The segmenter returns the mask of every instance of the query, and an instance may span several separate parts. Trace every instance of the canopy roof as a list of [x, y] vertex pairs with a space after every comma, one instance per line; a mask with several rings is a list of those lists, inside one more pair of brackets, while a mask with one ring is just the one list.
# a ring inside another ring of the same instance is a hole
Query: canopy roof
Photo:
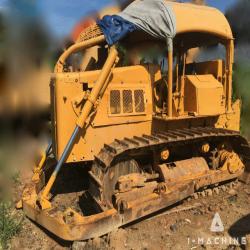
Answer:
[[[222, 39], [232, 39], [233, 37], [229, 23], [223, 14], [218, 10], [214, 8], [186, 3], [180, 3], [163, 0], [136, 0], [121, 12], [116, 15], [110, 16], [106, 16], [97, 22], [104, 34], [107, 42], [111, 45], [125, 38], [129, 33], [133, 33], [139, 31], [143, 31], [150, 36], [161, 40], [165, 40], [169, 38], [173, 38], [176, 36], [196, 33], [203, 34], [206, 36], [212, 35]], [[195, 37], [192, 35], [191, 38], [195, 41]]]
[[212, 34], [220, 37], [224, 39], [232, 39], [233, 37], [231, 29], [229, 24], [226, 18], [223, 13], [216, 9], [206, 6], [196, 5], [188, 3], [181, 3], [165, 1], [171, 5], [176, 18], [176, 34], [191, 32], [211, 33]]

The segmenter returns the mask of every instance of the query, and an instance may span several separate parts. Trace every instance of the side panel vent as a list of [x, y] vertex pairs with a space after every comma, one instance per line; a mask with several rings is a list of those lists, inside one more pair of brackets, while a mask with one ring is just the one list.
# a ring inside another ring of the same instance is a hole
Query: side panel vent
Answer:
[[121, 113], [121, 109], [120, 92], [119, 90], [113, 90], [111, 91], [110, 92], [110, 113], [113, 114], [119, 114]]
[[132, 92], [131, 90], [124, 90], [122, 91], [123, 93], [123, 113], [133, 113], [133, 107]]
[[144, 95], [143, 90], [135, 90], [134, 92], [135, 108], [135, 112], [145, 112], [145, 108]]
[[110, 104], [109, 113], [112, 115], [124, 115], [122, 116], [131, 115], [136, 115], [145, 114], [145, 103], [144, 90], [142, 89], [124, 89], [120, 90], [111, 90], [110, 93]]

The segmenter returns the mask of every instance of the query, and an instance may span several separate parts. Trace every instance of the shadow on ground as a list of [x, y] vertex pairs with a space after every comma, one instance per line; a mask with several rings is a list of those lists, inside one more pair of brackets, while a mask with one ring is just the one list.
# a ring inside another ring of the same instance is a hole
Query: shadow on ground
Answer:
[[[240, 242], [242, 238], [245, 237], [250, 234], [250, 214], [249, 214], [236, 221], [229, 229], [229, 231], [228, 231], [231, 237], [234, 238], [238, 239]], [[245, 246], [243, 246], [243, 249], [245, 249]]]

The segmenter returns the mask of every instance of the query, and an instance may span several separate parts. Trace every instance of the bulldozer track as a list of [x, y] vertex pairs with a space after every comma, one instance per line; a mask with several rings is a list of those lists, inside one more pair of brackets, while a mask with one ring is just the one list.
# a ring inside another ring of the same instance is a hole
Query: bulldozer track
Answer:
[[116, 159], [126, 153], [130, 153], [132, 151], [136, 151], [148, 149], [154, 150], [153, 149], [158, 146], [171, 146], [176, 143], [187, 143], [191, 141], [196, 141], [207, 140], [215, 138], [222, 138], [229, 137], [237, 139], [241, 142], [240, 147], [241, 152], [246, 152], [243, 157], [250, 157], [250, 148], [247, 141], [236, 131], [227, 130], [223, 129], [211, 128], [200, 128], [187, 129], [182, 129], [170, 130], [167, 132], [163, 132], [155, 134], [149, 135], [144, 135], [140, 137], [136, 136], [132, 138], [125, 138], [122, 140], [115, 139], [115, 141], [108, 145], [106, 143], [99, 153], [95, 158], [95, 161], [101, 166], [103, 171], [114, 163]]
[[90, 174], [91, 179], [93, 180], [100, 193], [103, 191], [103, 182], [104, 176], [109, 168], [122, 160], [126, 160], [129, 158], [133, 158], [133, 155], [142, 155], [152, 151], [158, 152], [166, 148], [172, 148], [181, 145], [194, 145], [198, 143], [208, 142], [220, 142], [228, 140], [234, 145], [234, 149], [244, 161], [250, 161], [250, 148], [246, 139], [241, 136], [239, 132], [230, 130], [210, 127], [198, 127], [194, 128], [169, 130], [165, 132], [155, 133], [151, 135], [134, 136], [133, 138], [125, 138], [122, 140], [115, 139], [110, 145], [105, 144], [99, 153], [95, 158]]

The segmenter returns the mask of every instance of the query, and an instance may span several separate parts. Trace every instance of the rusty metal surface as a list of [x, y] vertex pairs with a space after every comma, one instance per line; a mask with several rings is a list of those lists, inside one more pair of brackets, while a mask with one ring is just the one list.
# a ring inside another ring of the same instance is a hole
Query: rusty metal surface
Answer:
[[[112, 143], [104, 147], [96, 157], [91, 172], [91, 176], [94, 175], [96, 180], [103, 185], [99, 185], [91, 189], [90, 192], [93, 195], [100, 205], [105, 204], [105, 199], [103, 199], [103, 192], [105, 195], [105, 185], [104, 183], [105, 177], [110, 166], [114, 166], [121, 159], [129, 159], [133, 155], [141, 155], [150, 150], [156, 152], [180, 145], [184, 145], [187, 147], [194, 145], [203, 145], [204, 142], [222, 142], [226, 140], [238, 145], [237, 153], [243, 153], [244, 145], [248, 145], [247, 141], [236, 131], [221, 129], [210, 127], [199, 127], [195, 128], [192, 128], [169, 130], [165, 132], [156, 133], [149, 136], [145, 135], [139, 138], [138, 136], [131, 138], [124, 138], [124, 140], [116, 140]], [[190, 172], [190, 179], [197, 177]]]
[[122, 193], [118, 193], [115, 195], [116, 199], [116, 201], [120, 201], [122, 200], [128, 202], [130, 202], [141, 198], [142, 197], [152, 193], [154, 193], [155, 190], [157, 190], [158, 184], [155, 180], [154, 182], [152, 182], [146, 183], [144, 187], [137, 188], [133, 188], [131, 191]]
[[146, 178], [145, 176], [139, 173], [131, 173], [133, 174], [124, 175], [120, 177], [119, 176], [118, 183], [118, 188], [119, 192], [126, 192], [131, 190], [136, 187], [141, 187], [145, 186]]
[[239, 170], [237, 173], [233, 174], [228, 173], [228, 171], [211, 171], [212, 173], [205, 175], [198, 179], [195, 183], [195, 190], [198, 190], [205, 186], [210, 185], [216, 184], [222, 182], [230, 180], [237, 178], [243, 174], [244, 170]]
[[[101, 213], [90, 216], [84, 217], [72, 210], [65, 211], [65, 213], [53, 213], [53, 208], [48, 210], [42, 211], [36, 206], [35, 201], [36, 196], [34, 187], [30, 187], [28, 196], [23, 196], [23, 209], [26, 215], [31, 219], [35, 221], [48, 230], [64, 240], [82, 240], [101, 236], [114, 230], [114, 229], [140, 218], [165, 207], [172, 205], [189, 196], [193, 193], [194, 189], [193, 182], [179, 186], [177, 186], [165, 194], [159, 195], [154, 193], [144, 196], [137, 200], [129, 203], [127, 208], [122, 215], [115, 209], [110, 209]], [[68, 214], [73, 218], [65, 220], [65, 218]]]
[[209, 170], [207, 163], [203, 157], [197, 157], [189, 159], [186, 160], [178, 161], [171, 163], [162, 164], [157, 167], [157, 171], [160, 173], [160, 177], [162, 181], [167, 183], [172, 182], [179, 182], [187, 180], [191, 180], [198, 176], [200, 176], [206, 174]]
[[[243, 168], [234, 173], [230, 173], [227, 169], [221, 169], [205, 171], [207, 168], [204, 163], [204, 170], [202, 174], [193, 175], [191, 179], [187, 178], [181, 182], [162, 182], [158, 179], [157, 181], [146, 182], [144, 186], [132, 184], [132, 190], [116, 194], [117, 203], [117, 207], [108, 208], [104, 211], [88, 216], [84, 216], [72, 209], [68, 209], [61, 211], [57, 210], [56, 207], [44, 211], [40, 210], [36, 203], [38, 195], [35, 184], [27, 186], [24, 192], [22, 201], [24, 211], [27, 216], [59, 237], [66, 240], [83, 240], [100, 236], [110, 232], [121, 226], [129, 223], [164, 208], [174, 204], [194, 194], [194, 192], [201, 190], [205, 187], [237, 178], [243, 174]], [[145, 150], [146, 147], [153, 148], [162, 145], [164, 146], [172, 144], [190, 141], [195, 144], [199, 140], [203, 141], [211, 140], [211, 138], [219, 138], [221, 139], [230, 138], [231, 141], [236, 140], [239, 146], [241, 154], [245, 164], [249, 156], [250, 151], [247, 143], [237, 132], [211, 128], [197, 128], [195, 129], [189, 129], [169, 131], [160, 135], [144, 136], [145, 140], [137, 140], [137, 138], [129, 139], [125, 139], [126, 143], [116, 140], [117, 147], [113, 144], [104, 147], [105, 155], [105, 159], [113, 160], [120, 155], [127, 156], [123, 153], [132, 148], [136, 151], [139, 147]], [[96, 161], [103, 164], [98, 165], [98, 171], [90, 172], [97, 178], [94, 181], [99, 189], [103, 184], [102, 179], [98, 179], [103, 170], [107, 170], [109, 166], [104, 165], [105, 161], [99, 160]], [[189, 163], [195, 163], [190, 158]], [[196, 166], [191, 166], [192, 170]], [[142, 184], [140, 180], [138, 184]], [[202, 165], [202, 160], [200, 159]]]
[[38, 208], [35, 201], [37, 196], [34, 185], [27, 188], [23, 198], [23, 208], [26, 215], [57, 236], [65, 240], [83, 240], [101, 236], [110, 232], [121, 226], [129, 223], [157, 211], [172, 205], [192, 195], [195, 191], [202, 187], [224, 180], [235, 178], [240, 175], [242, 172], [232, 175], [225, 171], [216, 170], [218, 171], [212, 171], [208, 174], [191, 181], [187, 181], [184, 183], [177, 183], [174, 185], [170, 186], [163, 192], [157, 193], [157, 182], [155, 182], [142, 192], [140, 196], [136, 195], [136, 199], [126, 201], [126, 205], [121, 212], [121, 210], [113, 208], [100, 213], [89, 216], [83, 216], [72, 209], [67, 209], [63, 212], [55, 212], [53, 208], [45, 211]]

